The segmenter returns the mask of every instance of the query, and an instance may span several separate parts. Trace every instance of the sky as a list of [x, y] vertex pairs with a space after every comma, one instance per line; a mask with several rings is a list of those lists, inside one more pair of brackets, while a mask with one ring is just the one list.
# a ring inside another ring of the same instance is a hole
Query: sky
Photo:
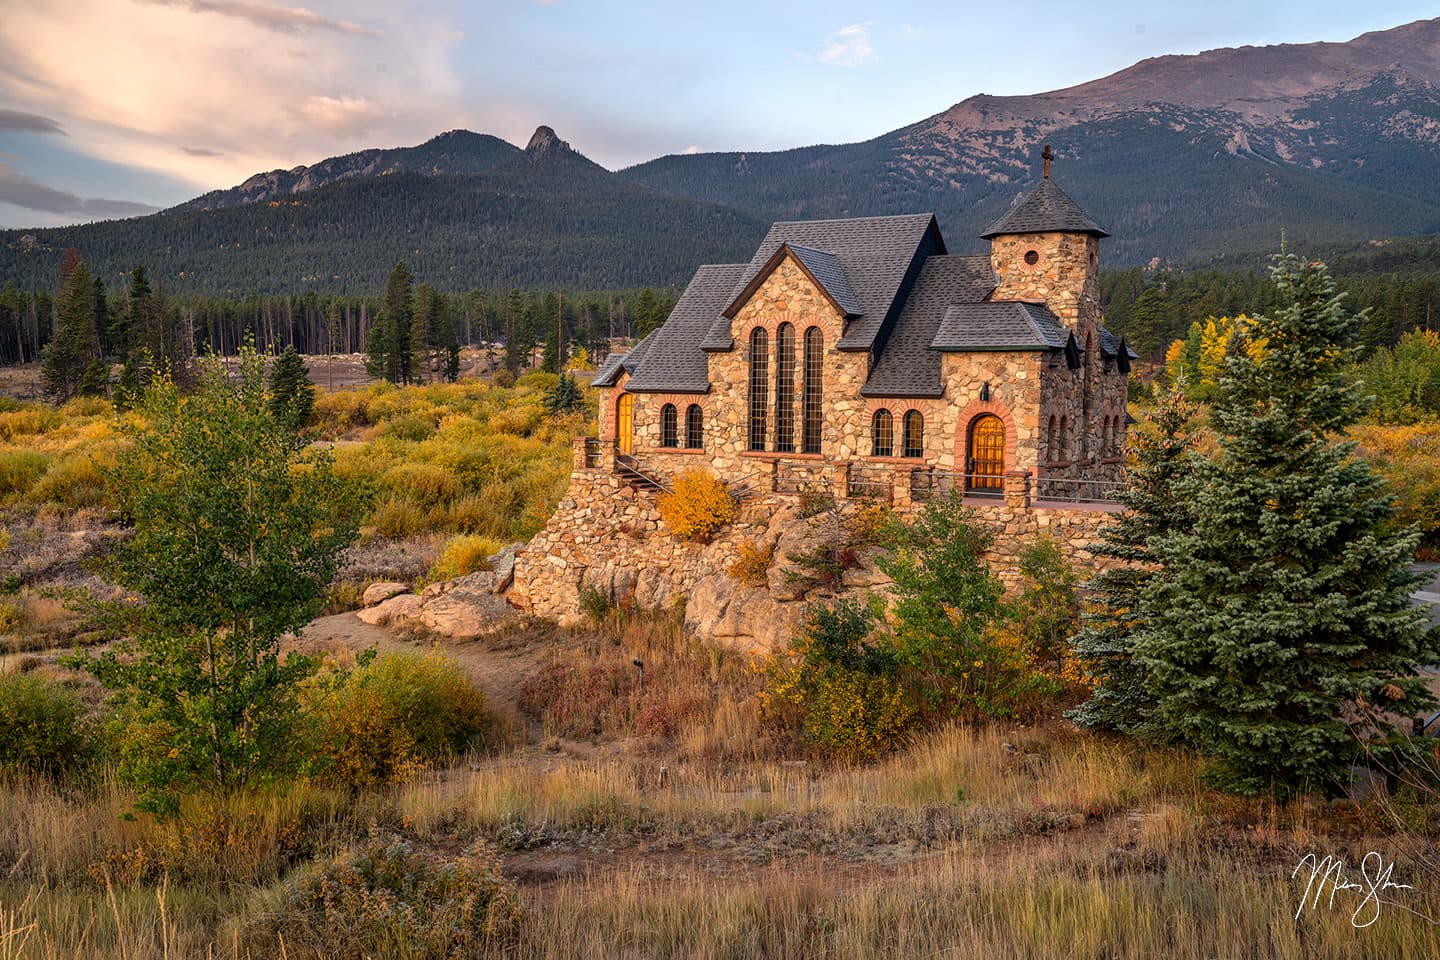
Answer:
[[483, 0], [416, 3], [371, 0], [0, 0], [0, 227], [46, 226], [143, 214], [240, 181], [257, 172], [306, 164], [359, 149], [417, 144], [440, 132], [461, 127], [523, 144], [544, 123], [582, 152], [613, 170], [669, 153], [772, 149], [867, 139], [925, 118], [975, 94], [1036, 94], [1104, 76], [1151, 56], [1239, 45], [1343, 40], [1437, 14], [1433, 2], [1211, 0], [1202, 4], [1148, 0], [977, 2], [723, 0], [709, 3], [590, 0]]

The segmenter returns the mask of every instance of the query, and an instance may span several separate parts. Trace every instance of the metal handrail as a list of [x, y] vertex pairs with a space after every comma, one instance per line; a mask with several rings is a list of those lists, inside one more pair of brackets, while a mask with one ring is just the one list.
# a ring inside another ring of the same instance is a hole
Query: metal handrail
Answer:
[[[931, 499], [936, 493], [946, 494], [952, 492], [958, 487], [964, 495], [983, 496], [1002, 496], [1004, 491], [1004, 476], [996, 474], [964, 473], [931, 469], [915, 469], [911, 475], [911, 499], [923, 501]], [[999, 481], [994, 485], [976, 486], [976, 481]]]

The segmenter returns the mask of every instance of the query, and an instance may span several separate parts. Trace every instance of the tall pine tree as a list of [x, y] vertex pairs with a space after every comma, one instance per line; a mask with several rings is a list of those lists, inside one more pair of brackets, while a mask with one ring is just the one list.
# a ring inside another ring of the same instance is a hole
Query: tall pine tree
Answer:
[[1363, 413], [1365, 403], [1348, 374], [1364, 319], [1346, 310], [1327, 268], [1283, 254], [1271, 271], [1281, 306], [1253, 319], [1233, 337], [1211, 417], [1220, 447], [1213, 459], [1195, 458], [1193, 472], [1175, 485], [1193, 514], [1193, 524], [1154, 538], [1148, 544], [1159, 569], [1141, 588], [1134, 650], [1153, 701], [1152, 732], [1190, 744], [1207, 759], [1211, 781], [1240, 793], [1340, 789], [1358, 750], [1344, 715], [1354, 704], [1382, 704], [1406, 715], [1434, 703], [1415, 667], [1440, 660], [1440, 642], [1408, 599], [1417, 579], [1407, 571], [1418, 536], [1388, 531], [1393, 509], [1378, 478], [1339, 435]]
[[1145, 689], [1145, 673], [1133, 656], [1134, 636], [1141, 626], [1140, 592], [1154, 574], [1151, 541], [1166, 534], [1191, 528], [1190, 506], [1180, 494], [1177, 483], [1191, 471], [1195, 445], [1191, 421], [1197, 408], [1184, 398], [1184, 381], [1165, 393], [1142, 428], [1131, 432], [1128, 446], [1133, 458], [1126, 489], [1119, 498], [1128, 509], [1102, 531], [1102, 542], [1092, 549], [1096, 556], [1120, 562], [1093, 579], [1089, 588], [1090, 611], [1085, 616], [1083, 629], [1072, 642], [1075, 653], [1097, 684], [1090, 699], [1068, 714], [1072, 720], [1086, 726], [1136, 734], [1144, 729], [1152, 701]]
[[78, 259], [62, 268], [64, 279], [55, 301], [55, 322], [54, 335], [41, 352], [41, 373], [43, 389], [47, 397], [58, 403], [63, 403], [78, 394], [86, 371], [99, 355], [99, 340], [95, 324], [95, 289], [93, 280], [84, 263]]
[[395, 383], [408, 383], [411, 379], [413, 358], [411, 344], [411, 326], [413, 318], [414, 302], [411, 276], [404, 262], [399, 261], [389, 276], [381, 314], [371, 326], [366, 341], [366, 369], [369, 376]]

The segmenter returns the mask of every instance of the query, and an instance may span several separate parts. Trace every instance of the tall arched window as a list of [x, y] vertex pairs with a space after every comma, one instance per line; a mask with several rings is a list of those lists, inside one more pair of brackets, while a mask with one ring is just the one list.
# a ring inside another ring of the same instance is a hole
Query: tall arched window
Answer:
[[923, 445], [923, 417], [918, 410], [910, 410], [904, 415], [903, 424], [903, 456], [907, 458], [920, 458], [924, 456]]
[[889, 457], [893, 455], [893, 419], [891, 414], [887, 409], [876, 410], [872, 420], [872, 456], [881, 457]]
[[692, 404], [687, 407], [685, 434], [685, 447], [689, 449], [703, 449], [703, 413], [699, 404]]
[[1068, 433], [1069, 427], [1068, 422], [1068, 418], [1062, 416], [1060, 420], [1058, 434], [1058, 461], [1068, 461], [1070, 446]]
[[661, 409], [661, 427], [660, 446], [666, 448], [678, 447], [678, 419], [675, 405], [667, 403]]
[[1058, 419], [1053, 415], [1049, 419], [1047, 437], [1047, 462], [1056, 462], [1059, 458]]
[[756, 327], [750, 337], [749, 430], [748, 448], [753, 451], [761, 451], [765, 449], [768, 430], [767, 418], [768, 398], [768, 367], [769, 353], [768, 334], [765, 329]]
[[783, 323], [777, 328], [776, 349], [777, 370], [775, 407], [776, 411], [776, 429], [775, 450], [783, 452], [793, 452], [795, 448], [795, 422], [794, 418], [795, 384], [795, 338], [794, 327], [789, 323]]
[[817, 454], [821, 452], [821, 442], [823, 419], [821, 404], [823, 384], [823, 335], [820, 329], [812, 326], [806, 330], [804, 338], [804, 401], [802, 451], [808, 454]]

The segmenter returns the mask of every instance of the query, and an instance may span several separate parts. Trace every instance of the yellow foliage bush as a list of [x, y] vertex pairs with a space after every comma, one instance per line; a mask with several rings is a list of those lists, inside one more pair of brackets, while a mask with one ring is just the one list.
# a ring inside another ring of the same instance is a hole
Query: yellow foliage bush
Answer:
[[487, 558], [498, 552], [502, 546], [500, 542], [490, 537], [474, 535], [460, 535], [451, 539], [430, 572], [429, 579], [433, 581], [451, 580], [481, 570], [489, 569]]
[[383, 537], [394, 539], [401, 539], [421, 533], [426, 527], [427, 520], [425, 511], [413, 501], [399, 497], [390, 497], [380, 503], [372, 513], [370, 520], [376, 534]]
[[424, 462], [405, 462], [387, 469], [380, 479], [382, 489], [395, 496], [402, 496], [424, 505], [431, 506], [449, 501], [461, 493], [462, 487], [459, 481], [450, 470], [439, 464]]
[[24, 496], [44, 474], [49, 466], [50, 458], [44, 454], [37, 451], [22, 449], [0, 450], [0, 501], [9, 496]]
[[768, 571], [773, 559], [774, 545], [762, 547], [754, 541], [748, 538], [740, 544], [736, 558], [728, 568], [729, 575], [738, 583], [744, 586], [761, 586], [766, 583]]
[[1402, 525], [1417, 524], [1422, 536], [1421, 546], [1417, 552], [1421, 559], [1440, 559], [1440, 422], [1431, 421], [1412, 425], [1394, 426], [1367, 424], [1353, 428], [1352, 437], [1357, 441], [1360, 454], [1383, 476], [1396, 505], [1396, 522]]
[[700, 468], [681, 473], [675, 477], [672, 492], [660, 495], [658, 508], [662, 519], [678, 538], [706, 541], [721, 529], [735, 520], [738, 514], [738, 503], [722, 482], [706, 469]]

